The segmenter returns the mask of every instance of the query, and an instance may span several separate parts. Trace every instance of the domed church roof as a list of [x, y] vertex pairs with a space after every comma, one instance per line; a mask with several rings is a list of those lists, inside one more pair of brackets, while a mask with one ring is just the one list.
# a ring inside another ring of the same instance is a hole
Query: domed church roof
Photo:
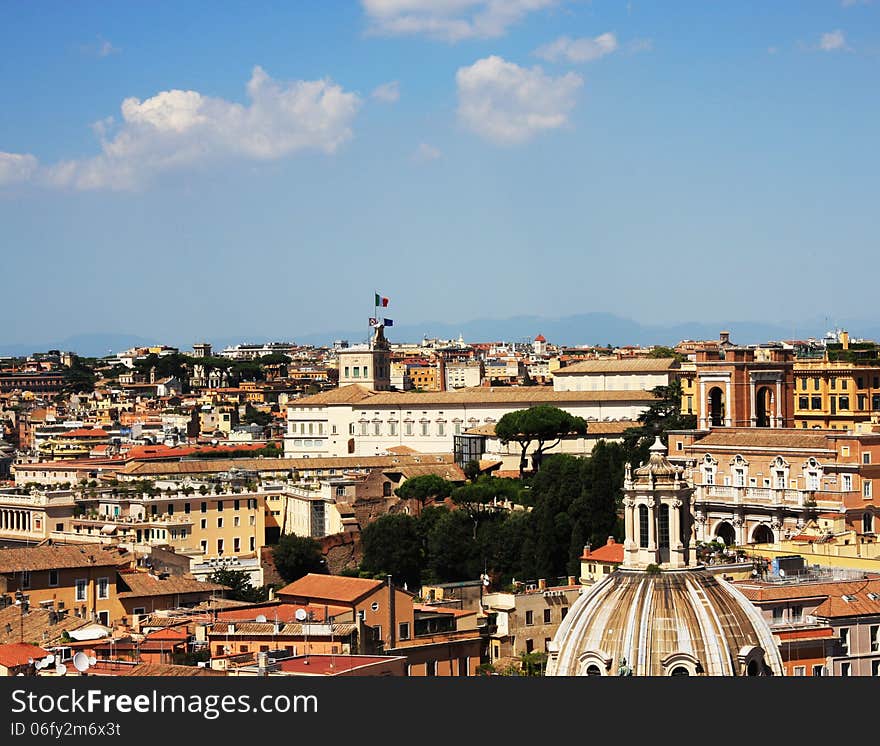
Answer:
[[623, 499], [625, 524], [624, 561], [617, 570], [589, 588], [574, 602], [549, 646], [547, 676], [606, 675], [664, 676], [669, 675], [785, 675], [777, 643], [763, 616], [738, 589], [694, 561], [690, 544], [693, 521], [690, 508], [693, 486], [683, 477], [683, 470], [667, 461], [665, 447], [658, 438], [652, 447], [649, 462], [634, 471], [627, 465]]
[[777, 645], [769, 628], [757, 609], [733, 586], [704, 569], [670, 570], [652, 574], [644, 571], [619, 569], [591, 588], [574, 603], [551, 644], [551, 656], [546, 675], [568, 676], [617, 674], [623, 658], [634, 675], [648, 676], [685, 675], [735, 676], [740, 675], [784, 675]]

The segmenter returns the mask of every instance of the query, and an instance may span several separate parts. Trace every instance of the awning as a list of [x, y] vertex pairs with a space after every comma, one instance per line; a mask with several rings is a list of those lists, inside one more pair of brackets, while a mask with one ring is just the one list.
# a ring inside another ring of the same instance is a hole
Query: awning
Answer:
[[116, 531], [116, 526], [113, 524], [106, 524], [101, 528], [100, 532], [107, 535], [112, 534]]

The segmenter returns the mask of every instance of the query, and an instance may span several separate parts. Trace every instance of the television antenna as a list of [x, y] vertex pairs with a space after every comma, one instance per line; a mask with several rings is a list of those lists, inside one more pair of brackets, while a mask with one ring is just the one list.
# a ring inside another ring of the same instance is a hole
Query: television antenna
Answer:
[[309, 652], [308, 641], [308, 630], [304, 623], [308, 619], [309, 615], [307, 611], [303, 608], [298, 608], [295, 613], [295, 619], [302, 625], [305, 636], [305, 654], [304, 665], [308, 664], [309, 660], [308, 656]]

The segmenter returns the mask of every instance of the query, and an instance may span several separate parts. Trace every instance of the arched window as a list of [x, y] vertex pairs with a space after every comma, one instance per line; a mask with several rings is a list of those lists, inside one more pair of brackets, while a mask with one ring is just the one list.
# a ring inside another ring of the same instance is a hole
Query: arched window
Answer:
[[676, 666], [670, 673], [671, 676], [690, 676], [690, 673], [686, 667], [682, 666]]
[[594, 664], [592, 664], [587, 667], [586, 672], [586, 676], [602, 676], [601, 672], [598, 666]]
[[661, 505], [659, 510], [658, 531], [658, 548], [669, 548], [669, 505], [664, 504]]
[[649, 515], [647, 505], [639, 505], [639, 546], [642, 548], [648, 548]]

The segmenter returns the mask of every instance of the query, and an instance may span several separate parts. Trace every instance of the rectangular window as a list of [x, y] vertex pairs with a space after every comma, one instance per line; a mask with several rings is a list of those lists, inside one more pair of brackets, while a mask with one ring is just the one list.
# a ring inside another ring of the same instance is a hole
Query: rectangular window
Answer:
[[783, 613], [784, 611], [782, 607], [774, 607], [772, 610], [772, 619], [774, 624], [778, 624], [782, 622], [783, 618]]
[[852, 491], [852, 474], [842, 474], [842, 491]]
[[405, 422], [405, 435], [410, 436], [414, 435], [413, 434], [413, 427], [411, 422], [407, 422], [406, 424]]
[[207, 529], [207, 519], [204, 518], [200, 520], [200, 527], [203, 531]]
[[378, 423], [374, 423], [374, 432], [373, 434], [378, 437], [381, 433], [381, 428], [380, 423], [376, 422]]
[[236, 554], [240, 553], [241, 549], [240, 542], [240, 537], [234, 537], [233, 542], [234, 542], [233, 546], [233, 550], [235, 554]]
[[806, 391], [807, 387], [807, 378], [803, 377], [801, 379], [801, 389]]
[[560, 619], [563, 620], [565, 619], [570, 608], [566, 606], [562, 606], [560, 610]]
[[841, 650], [844, 654], [848, 654], [849, 632], [849, 628], [842, 628], [839, 635], [840, 645]]
[[29, 589], [31, 586], [31, 575], [30, 571], [26, 570], [22, 570], [21, 575], [21, 585], [22, 589]]
[[838, 408], [842, 411], [845, 410], [849, 410], [849, 397], [841, 395], [839, 398]]
[[221, 537], [221, 539], [217, 539], [217, 553], [218, 555], [222, 555], [224, 551], [224, 541]]
[[534, 614], [532, 610], [527, 610], [525, 613], [525, 625], [529, 626], [534, 624]]
[[240, 508], [240, 500], [236, 499], [233, 504], [233, 509], [237, 512]]
[[222, 517], [218, 517], [217, 520], [217, 528], [223, 528], [223, 519]]
[[862, 456], [862, 464], [867, 465], [871, 464], [871, 453], [869, 452], [865, 452]]
[[872, 661], [872, 676], [876, 677], [880, 677], [880, 661]]
[[544, 610], [543, 618], [544, 624], [550, 624], [551, 622], [551, 609], [548, 608]]
[[353, 377], [355, 378], [359, 378], [360, 376], [360, 366], [354, 366], [353, 371]]
[[851, 662], [843, 662], [841, 665], [841, 676], [851, 676]]
[[223, 510], [224, 504], [222, 500], [218, 500], [220, 501], [217, 501], [217, 510], [220, 512], [224, 511]]
[[440, 436], [445, 436], [445, 423], [440, 422], [437, 426], [437, 435]]
[[83, 579], [75, 579], [75, 600], [79, 602], [86, 600], [87, 588], [87, 580]]
[[876, 394], [872, 394], [871, 401], [871, 409], [874, 411], [880, 410], [880, 395]]
[[830, 389], [835, 391], [836, 387], [836, 379], [832, 377], [831, 379], [830, 377]]
[[399, 625], [399, 639], [402, 641], [409, 640], [410, 636], [410, 627], [409, 622], [401, 622]]
[[185, 502], [184, 505], [184, 513], [186, 514], [190, 514], [191, 512], [191, 503], [189, 502]]
[[345, 366], [344, 371], [344, 375], [346, 378], [350, 377], [350, 371], [349, 366]]
[[50, 587], [57, 587], [59, 584], [59, 575], [57, 569], [52, 569], [54, 570], [49, 570], [49, 578], [48, 583]]
[[255, 549], [255, 537], [251, 536], [250, 538], [249, 536], [249, 551], [254, 553]]
[[872, 498], [872, 480], [863, 480], [863, 498]]
[[841, 389], [843, 390], [847, 390], [848, 388], [848, 379], [844, 378], [845, 379], [841, 379]]
[[869, 629], [870, 629], [870, 644], [872, 652], [876, 652], [880, 651], [880, 625], [871, 625]]
[[798, 623], [802, 621], [803, 613], [803, 607], [799, 605], [791, 607], [790, 613], [791, 617], [791, 622]]
[[469, 657], [465, 656], [458, 659], [458, 676], [470, 676], [469, 667]]
[[822, 410], [822, 402], [820, 396], [811, 396], [811, 409], [816, 410]]
[[867, 409], [867, 394], [857, 394], [857, 406], [858, 410], [863, 411]]
[[364, 423], [361, 423], [360, 433], [362, 436], [366, 436], [368, 432], [368, 425], [366, 422], [362, 422]]
[[392, 437], [397, 435], [397, 423], [393, 421], [389, 423], [389, 433]]
[[806, 677], [806, 666], [793, 666], [793, 675], [797, 676]]
[[820, 380], [818, 377], [814, 377], [813, 380], [813, 390], [818, 391], [820, 390]]
[[437, 660], [430, 660], [426, 662], [426, 676], [437, 676]]
[[200, 512], [202, 513], [206, 513], [207, 511], [207, 502], [201, 502], [200, 505]]
[[815, 678], [815, 676], [825, 676], [825, 666], [821, 664], [814, 664], [812, 668], [812, 674]]
[[857, 388], [859, 389], [863, 389], [864, 387], [864, 378], [860, 376], [856, 378], [857, 382]]
[[799, 408], [805, 410], [809, 408], [809, 396], [799, 396], [798, 400], [798, 404]]
[[201, 550], [203, 554], [207, 554], [207, 540], [201, 540], [200, 543]]
[[98, 599], [105, 599], [109, 598], [109, 577], [100, 577], [97, 581], [97, 595]]
[[233, 522], [234, 527], [239, 527], [240, 525], [240, 516], [234, 516], [234, 524]]

